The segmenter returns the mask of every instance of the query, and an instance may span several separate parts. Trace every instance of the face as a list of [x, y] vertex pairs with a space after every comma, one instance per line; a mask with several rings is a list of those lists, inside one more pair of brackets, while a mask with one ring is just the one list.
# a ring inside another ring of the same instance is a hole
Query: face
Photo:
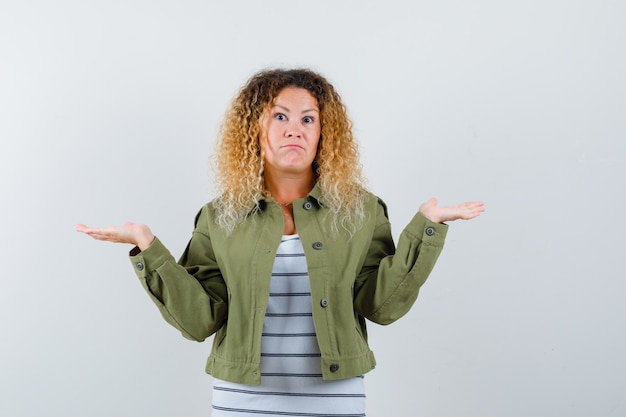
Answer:
[[265, 115], [263, 127], [265, 134], [261, 141], [261, 146], [264, 153], [265, 170], [277, 173], [296, 173], [311, 172], [311, 167], [316, 154], [321, 131], [320, 116], [317, 100], [305, 89], [294, 87], [285, 87], [276, 97]]

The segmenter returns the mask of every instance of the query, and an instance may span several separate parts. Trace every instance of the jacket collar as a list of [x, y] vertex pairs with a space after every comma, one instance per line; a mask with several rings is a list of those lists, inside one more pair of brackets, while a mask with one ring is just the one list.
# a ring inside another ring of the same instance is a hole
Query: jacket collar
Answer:
[[[318, 182], [316, 182], [313, 188], [306, 197], [309, 201], [313, 201], [320, 207], [324, 205], [321, 189]], [[259, 206], [262, 210], [265, 207], [267, 198], [261, 193], [256, 193], [255, 198]]]

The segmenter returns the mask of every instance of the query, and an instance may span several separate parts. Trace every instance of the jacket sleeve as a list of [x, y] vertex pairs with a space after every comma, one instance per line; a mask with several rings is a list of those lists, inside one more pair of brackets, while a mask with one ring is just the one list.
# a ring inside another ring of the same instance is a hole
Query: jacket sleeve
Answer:
[[228, 309], [228, 296], [227, 289], [213, 252], [207, 224], [209, 219], [205, 208], [196, 217], [193, 235], [178, 263], [158, 238], [148, 248], [140, 253], [137, 247], [130, 252], [130, 259], [143, 286], [160, 311], [166, 321], [182, 332], [183, 336], [191, 340], [202, 341], [217, 331], [225, 321]]
[[396, 251], [393, 241], [385, 204], [378, 199], [375, 226], [365, 261], [355, 283], [355, 308], [359, 314], [374, 322], [381, 324], [390, 324], [408, 312], [417, 298], [420, 288], [430, 274], [443, 247], [448, 225], [431, 222], [420, 213], [416, 214], [400, 235]]

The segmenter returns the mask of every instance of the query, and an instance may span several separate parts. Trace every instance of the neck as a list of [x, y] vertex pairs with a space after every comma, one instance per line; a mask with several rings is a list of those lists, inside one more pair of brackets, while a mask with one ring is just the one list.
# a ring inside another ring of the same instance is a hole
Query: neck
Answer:
[[265, 188], [269, 197], [271, 197], [280, 205], [289, 206], [295, 199], [305, 197], [315, 185], [315, 178], [311, 171], [310, 175], [295, 177], [285, 177], [287, 176], [276, 177], [270, 174], [266, 173], [264, 178], [265, 184]]

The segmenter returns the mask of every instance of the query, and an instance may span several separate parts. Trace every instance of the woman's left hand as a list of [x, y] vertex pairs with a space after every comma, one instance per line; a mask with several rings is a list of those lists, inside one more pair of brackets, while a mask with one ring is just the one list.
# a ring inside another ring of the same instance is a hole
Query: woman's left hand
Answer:
[[484, 212], [484, 205], [482, 201], [465, 202], [460, 204], [449, 206], [437, 206], [438, 202], [436, 198], [431, 198], [420, 206], [419, 211], [423, 215], [428, 219], [436, 223], [442, 223], [448, 221], [452, 221], [460, 219], [467, 220], [472, 219], [480, 215], [480, 213]]

